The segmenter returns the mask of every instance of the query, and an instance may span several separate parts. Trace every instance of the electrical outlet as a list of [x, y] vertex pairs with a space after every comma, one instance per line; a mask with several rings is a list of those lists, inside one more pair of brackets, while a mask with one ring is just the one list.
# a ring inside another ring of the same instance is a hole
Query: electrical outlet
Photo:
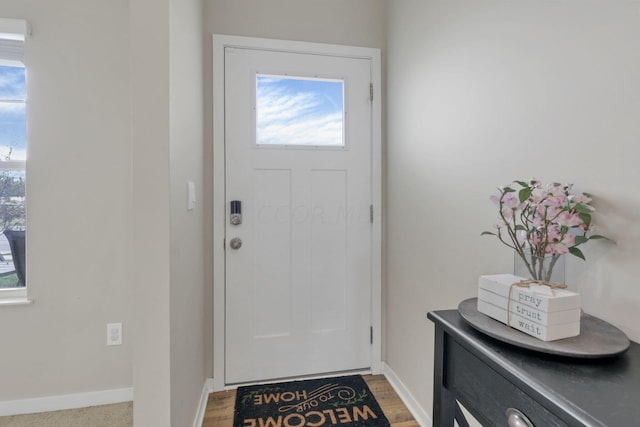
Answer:
[[122, 323], [108, 323], [107, 326], [107, 346], [118, 345], [122, 345]]

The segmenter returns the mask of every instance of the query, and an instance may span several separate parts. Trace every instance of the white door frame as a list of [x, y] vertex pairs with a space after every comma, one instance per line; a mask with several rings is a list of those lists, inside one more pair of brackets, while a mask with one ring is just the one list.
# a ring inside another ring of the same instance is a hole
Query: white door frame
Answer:
[[213, 280], [213, 358], [213, 391], [225, 390], [225, 254], [223, 245], [225, 236], [225, 172], [224, 51], [226, 47], [247, 48], [362, 58], [370, 59], [372, 66], [373, 99], [372, 104], [372, 193], [374, 221], [372, 227], [371, 270], [372, 284], [371, 314], [373, 343], [371, 354], [371, 370], [373, 374], [381, 373], [382, 341], [382, 307], [381, 252], [382, 238], [381, 215], [382, 188], [381, 109], [381, 62], [379, 49], [245, 37], [213, 34], [212, 38], [213, 44]]

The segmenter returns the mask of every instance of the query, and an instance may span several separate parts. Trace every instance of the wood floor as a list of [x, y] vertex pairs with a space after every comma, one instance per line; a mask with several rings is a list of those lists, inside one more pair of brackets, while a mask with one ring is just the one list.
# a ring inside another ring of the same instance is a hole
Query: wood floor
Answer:
[[[415, 420], [383, 375], [365, 375], [364, 378], [390, 423], [392, 427], [419, 427], [419, 425]], [[204, 420], [202, 427], [232, 427], [233, 421], [233, 414], [236, 394], [235, 390], [210, 393]]]

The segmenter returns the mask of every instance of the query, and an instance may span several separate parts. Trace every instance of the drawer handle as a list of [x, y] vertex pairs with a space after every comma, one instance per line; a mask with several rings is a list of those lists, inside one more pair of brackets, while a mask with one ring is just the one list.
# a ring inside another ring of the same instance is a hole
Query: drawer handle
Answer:
[[535, 427], [527, 417], [518, 410], [513, 408], [508, 408], [506, 411], [507, 421], [509, 427]]

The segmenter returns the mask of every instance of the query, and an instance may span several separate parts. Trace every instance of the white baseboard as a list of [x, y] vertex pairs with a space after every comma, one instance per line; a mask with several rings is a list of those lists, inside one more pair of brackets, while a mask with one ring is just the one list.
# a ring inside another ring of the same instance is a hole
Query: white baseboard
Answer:
[[194, 422], [193, 427], [202, 427], [206, 410], [208, 399], [209, 394], [213, 391], [213, 378], [207, 378], [204, 383], [200, 401], [199, 405]]
[[432, 420], [425, 410], [413, 396], [402, 382], [385, 362], [382, 363], [382, 372], [385, 377], [421, 427], [432, 427]]
[[7, 401], [0, 401], [0, 416], [6, 416], [23, 414], [44, 412], [78, 408], [133, 401], [133, 388], [122, 388], [117, 389], [62, 395]]

